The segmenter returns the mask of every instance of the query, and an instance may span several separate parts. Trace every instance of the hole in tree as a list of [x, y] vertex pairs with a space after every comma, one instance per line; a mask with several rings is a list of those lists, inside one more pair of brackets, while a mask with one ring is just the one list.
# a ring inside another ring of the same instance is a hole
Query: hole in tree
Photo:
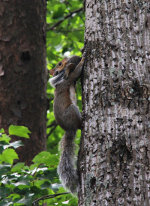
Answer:
[[30, 61], [31, 57], [30, 52], [28, 51], [23, 51], [21, 54], [21, 59], [23, 62], [27, 62]]
[[18, 105], [21, 105], [21, 101], [19, 99], [17, 102]]

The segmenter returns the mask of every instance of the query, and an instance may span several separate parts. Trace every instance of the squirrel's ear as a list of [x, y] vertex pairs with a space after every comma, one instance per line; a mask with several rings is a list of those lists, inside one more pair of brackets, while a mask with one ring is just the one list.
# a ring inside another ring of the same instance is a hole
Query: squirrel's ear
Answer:
[[76, 65], [72, 63], [70, 63], [67, 65], [67, 69], [66, 67], [65, 72], [64, 79], [67, 79], [70, 73], [74, 70]]

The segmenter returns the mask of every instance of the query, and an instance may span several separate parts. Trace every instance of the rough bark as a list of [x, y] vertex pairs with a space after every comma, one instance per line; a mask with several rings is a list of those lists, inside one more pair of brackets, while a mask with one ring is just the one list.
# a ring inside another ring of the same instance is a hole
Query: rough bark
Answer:
[[34, 1], [26, 0], [4, 0], [0, 2], [0, 128], [4, 128], [6, 132], [9, 125], [13, 124], [16, 125], [23, 125], [28, 127], [32, 133], [30, 140], [23, 140], [25, 146], [19, 148], [18, 152], [20, 157], [20, 160], [29, 163], [35, 154], [45, 149], [46, 141], [46, 79], [47, 81], [45, 59], [46, 55], [45, 48], [45, 27], [46, 5], [46, 0], [32, 0]]
[[149, 1], [128, 0], [124, 1], [111, 0], [111, 1], [86, 0], [85, 10], [86, 14], [85, 31], [85, 46], [87, 50], [87, 56], [84, 68], [83, 105], [84, 128], [82, 134], [81, 148], [79, 158], [80, 178], [81, 186], [79, 192], [79, 206], [101, 206], [107, 205], [111, 206], [122, 205], [150, 206], [150, 143], [148, 130], [149, 128], [149, 95], [150, 49], [150, 5]]

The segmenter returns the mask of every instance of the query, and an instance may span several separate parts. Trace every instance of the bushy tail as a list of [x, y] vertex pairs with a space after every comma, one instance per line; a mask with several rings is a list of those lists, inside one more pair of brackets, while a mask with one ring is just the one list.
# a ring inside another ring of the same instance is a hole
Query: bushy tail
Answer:
[[78, 182], [78, 178], [77, 171], [75, 168], [74, 155], [75, 145], [74, 141], [76, 133], [76, 131], [66, 131], [66, 132], [62, 140], [61, 141], [61, 155], [59, 164], [58, 169], [58, 171], [59, 177], [64, 187], [73, 193], [77, 193]]

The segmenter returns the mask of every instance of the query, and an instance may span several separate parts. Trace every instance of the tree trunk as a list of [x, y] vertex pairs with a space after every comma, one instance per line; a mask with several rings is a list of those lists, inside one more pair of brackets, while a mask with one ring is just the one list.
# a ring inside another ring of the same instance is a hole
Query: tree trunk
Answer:
[[86, 0], [85, 10], [86, 14], [85, 33], [85, 43], [87, 51], [87, 56], [84, 68], [83, 93], [83, 115], [84, 119], [81, 146], [79, 157], [80, 178], [81, 186], [79, 192], [79, 206], [102, 206], [107, 205], [112, 206], [121, 205], [150, 206], [150, 143], [148, 134], [149, 106], [148, 100], [149, 96], [150, 46], [150, 4], [147, 0], [139, 1], [135, 0], [131, 1], [118, 1], [114, 0], [110, 1]]
[[47, 79], [45, 59], [46, 59], [45, 40], [45, 27], [46, 5], [46, 0], [35, 0], [31, 1], [27, 0], [9, 0], [5, 1], [1, 1], [0, 6], [0, 83], [0, 128], [4, 128], [6, 132], [9, 125], [13, 124], [16, 125], [23, 125], [28, 127], [32, 133], [30, 140], [24, 140], [22, 137], [25, 147], [20, 147], [18, 151], [21, 161], [25, 161], [26, 163], [30, 163], [33, 157], [39, 152], [45, 149], [46, 141], [46, 85]]

